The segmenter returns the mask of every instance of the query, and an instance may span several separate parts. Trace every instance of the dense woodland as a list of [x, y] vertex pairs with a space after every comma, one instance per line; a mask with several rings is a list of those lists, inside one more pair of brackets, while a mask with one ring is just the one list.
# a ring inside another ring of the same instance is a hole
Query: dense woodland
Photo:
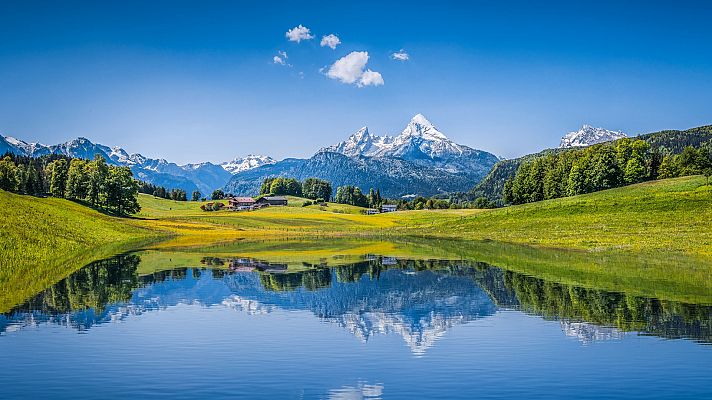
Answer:
[[332, 187], [331, 183], [325, 180], [314, 178], [308, 178], [301, 182], [293, 178], [276, 177], [272, 178], [266, 178], [261, 185], [260, 194], [264, 196], [275, 195], [287, 195], [303, 197], [313, 200], [330, 201], [332, 196]]
[[7, 154], [0, 161], [0, 189], [21, 194], [40, 196], [50, 196], [88, 202], [92, 206], [119, 215], [129, 215], [141, 210], [137, 199], [139, 186], [128, 167], [110, 166], [103, 157], [98, 156], [92, 161], [58, 155], [49, 155], [36, 158]]
[[660, 148], [651, 149], [651, 145], [645, 140], [622, 139], [614, 142], [595, 145], [589, 147], [548, 154], [530, 159], [520, 164], [515, 174], [505, 182], [503, 193], [504, 203], [519, 204], [582, 194], [657, 179], [700, 174], [708, 176], [712, 173], [712, 142], [705, 142], [697, 148], [690, 146], [685, 147], [678, 155]]

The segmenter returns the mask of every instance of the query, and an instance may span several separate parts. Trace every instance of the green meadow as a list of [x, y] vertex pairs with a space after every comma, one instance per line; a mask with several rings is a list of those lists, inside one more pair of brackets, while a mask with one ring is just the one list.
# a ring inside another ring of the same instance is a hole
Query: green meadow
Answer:
[[200, 202], [171, 201], [140, 194], [141, 212], [131, 218], [109, 216], [77, 203], [62, 199], [23, 196], [0, 191], [0, 287], [0, 311], [6, 310], [91, 261], [121, 252], [142, 249], [151, 251], [143, 257], [168, 259], [168, 266], [181, 262], [199, 263], [202, 256], [227, 257], [240, 255], [290, 264], [290, 269], [307, 268], [312, 265], [355, 259], [367, 253], [418, 258], [465, 259], [481, 261], [520, 272], [580, 286], [633, 291], [638, 295], [696, 302], [709, 299], [712, 289], [712, 186], [705, 185], [704, 177], [696, 176], [655, 181], [583, 195], [491, 210], [434, 210], [408, 211], [366, 216], [357, 207], [332, 204], [301, 207], [304, 199], [290, 198], [290, 207], [274, 207], [248, 212], [219, 211], [207, 212], [200, 210]]

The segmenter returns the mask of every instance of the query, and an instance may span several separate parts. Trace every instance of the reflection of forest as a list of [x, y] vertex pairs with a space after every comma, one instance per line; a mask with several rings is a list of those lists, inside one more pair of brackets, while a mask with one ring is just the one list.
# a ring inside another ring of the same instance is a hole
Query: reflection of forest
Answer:
[[[317, 291], [331, 288], [334, 283], [360, 285], [377, 282], [385, 270], [400, 270], [408, 274], [416, 274], [420, 271], [431, 271], [439, 275], [464, 277], [473, 281], [500, 307], [515, 308], [550, 319], [587, 322], [597, 325], [614, 327], [624, 331], [636, 331], [667, 338], [688, 338], [707, 343], [712, 342], [712, 307], [657, 300], [566, 285], [504, 270], [481, 263], [460, 261], [400, 260], [373, 256], [366, 261], [330, 268], [319, 266], [296, 273], [271, 273], [257, 272], [262, 289], [274, 292], [286, 292], [298, 290]], [[97, 315], [109, 305], [129, 303], [135, 289], [169, 281], [182, 281], [188, 278], [199, 279], [204, 272], [205, 268], [184, 268], [162, 271], [140, 277], [137, 272], [141, 257], [136, 255], [122, 255], [90, 264], [44, 291], [29, 301], [0, 318], [0, 333], [11, 322], [39, 314], [56, 316], [81, 311], [91, 310]], [[212, 269], [209, 273], [213, 280], [224, 280], [237, 273], [226, 269]], [[339, 291], [325, 290], [323, 296], [339, 296]], [[230, 264], [216, 259], [206, 264], [215, 265]], [[398, 287], [380, 288], [386, 291], [399, 291]], [[437, 295], [447, 296], [447, 286]], [[334, 310], [322, 310], [327, 314]], [[335, 305], [340, 299], [333, 299]]]

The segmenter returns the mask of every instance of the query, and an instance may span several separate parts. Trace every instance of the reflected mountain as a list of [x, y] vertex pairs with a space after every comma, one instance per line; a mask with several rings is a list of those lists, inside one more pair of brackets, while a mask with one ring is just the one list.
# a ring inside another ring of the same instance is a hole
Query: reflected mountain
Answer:
[[663, 301], [566, 285], [508, 271], [481, 263], [465, 261], [406, 260], [375, 256], [365, 257], [364, 261], [336, 267], [305, 265], [305, 271], [290, 273], [283, 265], [248, 259], [205, 259], [201, 267], [173, 269], [139, 276], [140, 255], [128, 254], [93, 263], [47, 289], [26, 303], [0, 316], [0, 334], [43, 324], [56, 324], [84, 331], [95, 325], [125, 319], [131, 316], [184, 304], [212, 307], [227, 307], [251, 314], [262, 314], [275, 312], [307, 311], [327, 322], [344, 328], [364, 342], [378, 334], [396, 334], [402, 337], [415, 355], [422, 355], [452, 327], [493, 315], [500, 309], [516, 309], [551, 320], [559, 320], [563, 333], [584, 343], [625, 338], [626, 331], [668, 338], [682, 338], [704, 343], [712, 343], [712, 307]]

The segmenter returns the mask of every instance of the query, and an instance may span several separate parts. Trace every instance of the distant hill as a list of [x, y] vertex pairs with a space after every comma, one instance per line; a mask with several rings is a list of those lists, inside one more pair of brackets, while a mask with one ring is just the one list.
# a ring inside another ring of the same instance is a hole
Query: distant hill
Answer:
[[[555, 149], [547, 149], [540, 152], [513, 159], [499, 161], [486, 176], [468, 193], [468, 197], [473, 198], [483, 196], [495, 201], [501, 201], [505, 182], [514, 175], [521, 164], [526, 161], [549, 154], [571, 150], [573, 148], [559, 148]], [[712, 140], [712, 124], [682, 131], [676, 130], [668, 130], [640, 135], [633, 138], [644, 140], [650, 144], [652, 149], [657, 149], [662, 152], [675, 154], [679, 153], [687, 146], [698, 146], [707, 141]]]
[[399, 197], [410, 194], [429, 195], [462, 190], [477, 183], [499, 159], [493, 154], [458, 144], [449, 139], [422, 115], [417, 113], [398, 136], [379, 136], [371, 134], [367, 127], [363, 127], [344, 141], [322, 149], [309, 159], [289, 159], [236, 174], [224, 188], [228, 192], [249, 195], [257, 194], [261, 183], [267, 177], [288, 176], [300, 179], [315, 177], [331, 181], [333, 186], [356, 185], [363, 189], [378, 188], [385, 197]]

